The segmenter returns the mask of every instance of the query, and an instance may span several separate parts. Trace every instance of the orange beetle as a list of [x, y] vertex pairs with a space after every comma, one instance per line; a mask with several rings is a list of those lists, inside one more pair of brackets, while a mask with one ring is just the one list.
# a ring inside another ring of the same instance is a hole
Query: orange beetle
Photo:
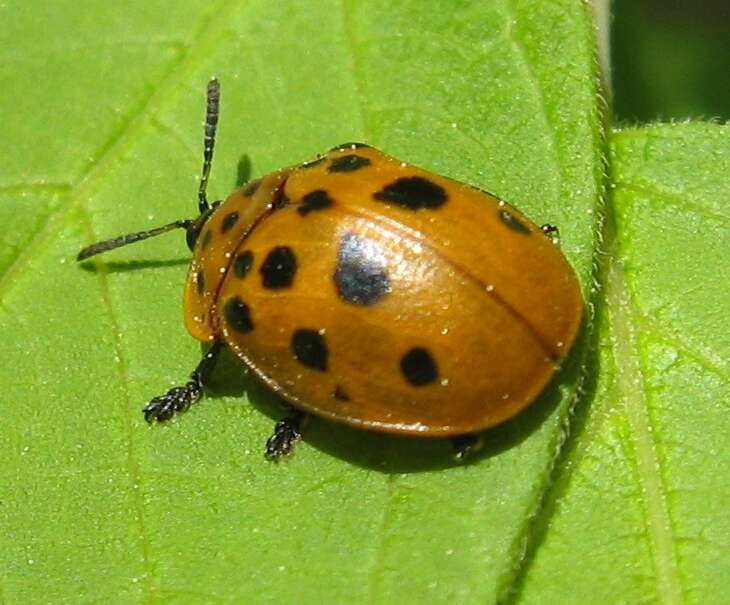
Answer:
[[198, 340], [213, 343], [187, 383], [153, 399], [143, 410], [147, 420], [165, 420], [196, 401], [222, 347], [227, 345], [263, 381], [292, 406], [292, 413], [277, 424], [265, 452], [272, 459], [289, 452], [300, 435], [302, 419], [309, 413], [365, 429], [427, 437], [456, 436], [460, 455], [476, 443], [467, 437], [504, 421], [530, 404], [543, 389], [574, 342], [581, 321], [583, 302], [576, 275], [550, 236], [553, 226], [538, 227], [513, 207], [483, 191], [396, 160], [365, 144], [344, 144], [312, 161], [286, 168], [249, 183], [222, 202], [207, 204], [206, 191], [218, 115], [219, 85], [214, 79], [208, 86], [204, 162], [199, 192], [200, 217], [94, 244], [79, 252], [79, 259], [176, 228], [184, 228], [193, 256], [184, 296], [186, 328]]

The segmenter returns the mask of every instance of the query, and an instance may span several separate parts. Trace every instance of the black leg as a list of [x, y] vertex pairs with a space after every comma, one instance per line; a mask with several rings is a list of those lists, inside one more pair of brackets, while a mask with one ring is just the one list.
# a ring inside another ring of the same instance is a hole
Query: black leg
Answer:
[[190, 376], [190, 380], [185, 385], [172, 388], [165, 394], [152, 399], [143, 410], [146, 422], [156, 421], [160, 422], [170, 419], [175, 412], [184, 411], [193, 403], [199, 400], [202, 393], [203, 385], [207, 383], [210, 375], [215, 366], [218, 356], [224, 345], [220, 342], [215, 342], [202, 359]]
[[551, 239], [555, 242], [559, 241], [559, 230], [557, 226], [547, 223], [542, 225], [541, 226], [541, 230], [543, 234]]
[[449, 438], [454, 450], [454, 458], [459, 461], [463, 461], [481, 449], [483, 445], [483, 437], [479, 434], [465, 434]]
[[305, 413], [296, 409], [291, 409], [289, 415], [276, 423], [273, 433], [266, 442], [265, 457], [276, 462], [281, 456], [291, 453], [294, 446], [301, 438], [301, 427], [306, 417]]

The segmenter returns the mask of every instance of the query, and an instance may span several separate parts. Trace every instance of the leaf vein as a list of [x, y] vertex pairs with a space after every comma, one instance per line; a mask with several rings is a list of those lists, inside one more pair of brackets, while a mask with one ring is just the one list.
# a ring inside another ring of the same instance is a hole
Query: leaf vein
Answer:
[[107, 142], [102, 145], [87, 169], [69, 189], [70, 194], [65, 204], [61, 204], [48, 216], [46, 221], [36, 230], [25, 249], [6, 269], [0, 277], [0, 300], [13, 284], [15, 275], [22, 273], [30, 263], [36, 251], [47, 241], [58, 233], [73, 210], [87, 201], [119, 162], [125, 153], [140, 137], [148, 125], [149, 118], [155, 115], [168, 99], [179, 90], [180, 82], [185, 80], [208, 48], [220, 40], [221, 30], [225, 28], [231, 15], [240, 5], [240, 0], [222, 0], [219, 6], [211, 10], [211, 14], [201, 21], [198, 31], [189, 47], [179, 54], [177, 60], [172, 61], [165, 76], [161, 77], [157, 86], [150, 86], [146, 97], [135, 109], [126, 121], [124, 127], [117, 130]]
[[[133, 434], [128, 369], [121, 338], [121, 328], [112, 301], [107, 273], [103, 271], [98, 271], [98, 281], [104, 307], [112, 327], [114, 353], [116, 358], [122, 394], [122, 414], [125, 438], [127, 447], [126, 465], [131, 484], [132, 505], [135, 522], [139, 535], [145, 579], [147, 584], [148, 595], [152, 596], [156, 590], [156, 584], [151, 554], [151, 544], [145, 522], [144, 505], [142, 495], [142, 477], [140, 465], [136, 459]], [[88, 214], [83, 208], [81, 212], [86, 229], [93, 238], [95, 234]]]
[[367, 115], [365, 107], [366, 103], [366, 94], [363, 80], [359, 66], [361, 61], [358, 56], [355, 30], [355, 26], [353, 22], [349, 0], [340, 0], [340, 11], [342, 18], [342, 24], [344, 36], [344, 47], [349, 58], [353, 82], [355, 89], [355, 95], [358, 101], [358, 111], [360, 119], [361, 130], [363, 133], [363, 139], [369, 142], [370, 134], [367, 124]]
[[704, 346], [695, 340], [692, 334], [684, 333], [678, 334], [667, 325], [656, 321], [656, 319], [637, 311], [637, 323], [643, 324], [645, 332], [651, 334], [657, 339], [662, 341], [676, 350], [684, 353], [707, 372], [715, 374], [725, 382], [730, 382], [725, 358]]
[[20, 194], [32, 192], [44, 192], [60, 194], [66, 193], [70, 191], [72, 187], [69, 183], [54, 183], [42, 181], [37, 182], [21, 183], [11, 183], [0, 186], [0, 194]]
[[520, 23], [513, 4], [514, 0], [505, 0], [504, 5], [508, 19], [508, 23], [505, 29], [505, 35], [508, 41], [519, 54], [520, 61], [524, 66], [526, 79], [531, 85], [539, 108], [545, 123], [545, 130], [550, 134], [550, 149], [554, 166], [558, 177], [558, 191], [563, 192], [563, 170], [558, 153], [559, 146], [558, 135], [547, 109], [547, 104], [542, 84], [534, 70], [524, 43], [516, 33], [514, 24]]
[[393, 500], [396, 487], [396, 476], [391, 474], [386, 477], [386, 493], [380, 527], [376, 534], [378, 541], [376, 545], [373, 562], [369, 576], [370, 577], [367, 602], [372, 603], [380, 603], [377, 593], [382, 572], [383, 562], [387, 548], [386, 535], [391, 524], [390, 520], [393, 513]]
[[699, 200], [693, 200], [689, 195], [677, 193], [663, 189], [651, 183], [638, 181], [631, 182], [627, 181], [618, 181], [616, 184], [616, 191], [623, 190], [646, 195], [646, 200], [650, 202], [660, 199], [668, 205], [681, 210], [687, 211], [691, 210], [699, 215], [712, 220], [720, 221], [725, 223], [730, 222], [730, 216], [719, 211], [716, 211], [705, 206]]
[[659, 600], [664, 603], [683, 603], [683, 595], [674, 540], [674, 530], [667, 495], [668, 491], [663, 474], [662, 465], [655, 437], [655, 430], [645, 394], [645, 373], [640, 363], [635, 321], [636, 307], [629, 290], [623, 265], [616, 254], [610, 266], [606, 290], [606, 299], [613, 327], [612, 340], [617, 369], [618, 392], [623, 401], [632, 432], [636, 454], [634, 458], [638, 480], [642, 487], [643, 510], [646, 516], [647, 532], [653, 558]]

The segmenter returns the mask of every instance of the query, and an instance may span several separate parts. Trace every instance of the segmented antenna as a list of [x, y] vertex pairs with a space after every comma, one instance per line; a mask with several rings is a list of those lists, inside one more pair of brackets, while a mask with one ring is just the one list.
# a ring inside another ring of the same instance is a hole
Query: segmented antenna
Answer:
[[[97, 254], [104, 252], [158, 235], [174, 229], [180, 228], [188, 230], [187, 238], [188, 246], [192, 249], [200, 229], [206, 217], [201, 216], [198, 220], [180, 220], [149, 230], [132, 233], [95, 243], [82, 249], [76, 257], [79, 262]], [[210, 208], [206, 195], [207, 184], [210, 172], [215, 140], [216, 129], [219, 115], [219, 107], [220, 87], [218, 81], [214, 78], [207, 84], [207, 99], [204, 138], [204, 159], [198, 194], [199, 208], [201, 215], [207, 212]]]
[[219, 115], [220, 85], [216, 78], [212, 78], [209, 82], [207, 88], [207, 98], [206, 113], [204, 131], [204, 159], [198, 192], [199, 210], [201, 214], [207, 211], [210, 207], [206, 192], [211, 166], [215, 142], [216, 131]]
[[97, 254], [129, 244], [155, 236], [177, 228], [181, 228], [188, 229], [192, 224], [193, 220], [179, 220], [169, 224], [149, 230], [124, 235], [111, 239], [95, 243], [82, 249], [77, 256], [77, 261], [82, 261]]

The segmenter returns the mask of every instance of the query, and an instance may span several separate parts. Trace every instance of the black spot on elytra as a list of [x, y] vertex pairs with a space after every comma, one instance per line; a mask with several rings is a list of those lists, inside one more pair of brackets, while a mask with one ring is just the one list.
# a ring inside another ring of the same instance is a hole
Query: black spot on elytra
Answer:
[[327, 157], [320, 157], [313, 160], [311, 160], [302, 164], [301, 164], [300, 168], [304, 169], [308, 169], [318, 165], [325, 161]]
[[316, 210], [320, 210], [328, 207], [332, 205], [333, 201], [326, 191], [322, 190], [316, 190], [304, 195], [297, 209], [300, 215], [305, 216], [311, 212]]
[[247, 184], [243, 190], [243, 194], [248, 197], [254, 195], [259, 188], [261, 184], [261, 179], [257, 179]]
[[261, 274], [263, 286], [268, 289], [278, 289], [287, 288], [292, 285], [297, 269], [297, 262], [295, 254], [289, 246], [277, 246], [271, 250], [260, 267], [259, 272]]
[[239, 217], [239, 212], [235, 211], [226, 215], [223, 219], [221, 225], [221, 233], [225, 233], [229, 231], [236, 223]]
[[318, 330], [304, 329], [299, 329], [294, 332], [291, 342], [291, 348], [295, 358], [305, 366], [314, 369], [325, 372], [328, 366], [328, 349], [323, 335]]
[[355, 142], [348, 142], [335, 146], [328, 151], [344, 151], [348, 149], [368, 148], [369, 146], [366, 144]]
[[346, 172], [352, 172], [367, 166], [371, 164], [371, 162], [368, 158], [354, 154], [349, 154], [333, 159], [327, 171], [331, 173]]
[[252, 265], [253, 261], [253, 255], [252, 251], [248, 250], [237, 255], [233, 263], [233, 267], [236, 277], [241, 278], [245, 277]]
[[403, 177], [398, 179], [386, 186], [380, 191], [374, 194], [374, 198], [380, 201], [398, 205], [410, 210], [429, 209], [436, 209], [443, 205], [448, 199], [446, 191], [439, 185], [425, 178], [416, 176], [417, 177]]
[[409, 383], [414, 386], [423, 386], [434, 382], [438, 376], [438, 371], [435, 361], [429, 352], [425, 348], [417, 347], [408, 351], [402, 358], [400, 364], [401, 370], [404, 376]]
[[333, 393], [334, 398], [340, 401], [350, 401], [350, 397], [342, 385], [337, 385]]
[[226, 322], [232, 330], [242, 333], [247, 333], [253, 331], [253, 323], [250, 314], [250, 308], [237, 296], [228, 300], [224, 306], [224, 315]]
[[203, 235], [203, 238], [201, 242], [201, 249], [203, 250], [207, 249], [212, 241], [213, 237], [212, 231], [208, 228]]
[[204, 273], [202, 269], [196, 273], [196, 283], [198, 295], [202, 295], [205, 290], [205, 284]]
[[525, 235], [530, 235], [530, 229], [510, 212], [502, 208], [499, 212], [499, 217], [503, 224], [515, 232]]
[[360, 237], [353, 233], [348, 233], [343, 236], [339, 249], [337, 266], [334, 275], [334, 280], [339, 294], [343, 300], [352, 304], [361, 305], [373, 305], [392, 290], [389, 277], [382, 260], [382, 250], [376, 242]]

